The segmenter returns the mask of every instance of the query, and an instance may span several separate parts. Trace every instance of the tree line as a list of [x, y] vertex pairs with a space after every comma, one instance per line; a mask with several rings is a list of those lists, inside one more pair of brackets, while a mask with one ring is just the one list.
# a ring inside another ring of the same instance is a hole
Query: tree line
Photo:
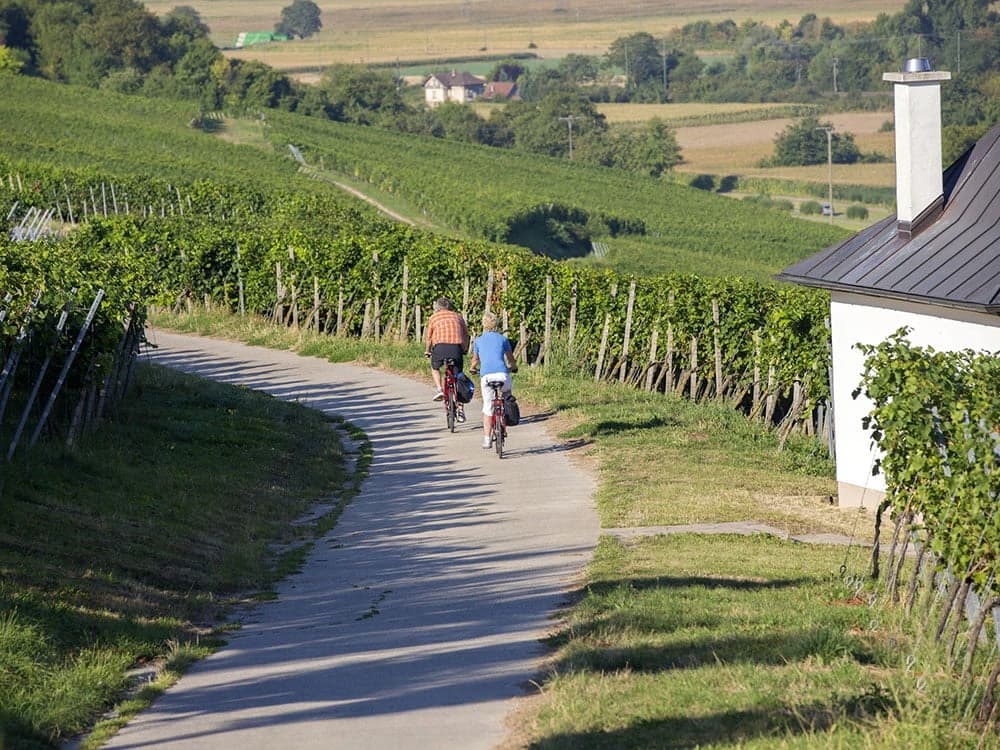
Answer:
[[[595, 105], [600, 102], [731, 101], [820, 101], [832, 108], [884, 106], [890, 97], [881, 82], [882, 72], [899, 68], [906, 57], [925, 56], [957, 72], [944, 103], [946, 157], [954, 157], [1000, 118], [1000, 18], [987, 0], [908, 3], [898, 14], [881, 14], [872, 22], [842, 26], [812, 14], [774, 25], [753, 21], [693, 22], [659, 37], [642, 31], [615, 39], [603, 56], [567, 55], [554, 66], [528, 68], [516, 59], [498, 62], [489, 79], [517, 81], [520, 99], [483, 117], [467, 106], [446, 104], [432, 110], [409, 97], [392, 71], [346, 65], [330, 66], [316, 85], [302, 84], [256, 60], [228, 60], [208, 37], [209, 30], [193, 7], [179, 5], [161, 18], [149, 12], [139, 0], [87, 0], [75, 4], [49, 0], [0, 0], [0, 71], [15, 71], [65, 82], [196, 102], [200, 110], [252, 111], [277, 108], [338, 121], [378, 126], [398, 131], [566, 157], [657, 177], [682, 160], [673, 131], [662, 121], [611, 129]], [[275, 28], [304, 37], [321, 28], [318, 8], [308, 0], [295, 0]], [[856, 160], [848, 138], [837, 134], [835, 162]], [[812, 131], [803, 139], [813, 157], [825, 153], [825, 135]], [[788, 154], [777, 154], [775, 163], [790, 163]]]

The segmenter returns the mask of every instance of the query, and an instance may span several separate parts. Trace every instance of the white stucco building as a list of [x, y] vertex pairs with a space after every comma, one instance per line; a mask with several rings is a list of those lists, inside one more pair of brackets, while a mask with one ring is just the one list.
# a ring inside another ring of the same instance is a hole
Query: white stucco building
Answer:
[[1000, 124], [942, 174], [940, 86], [951, 74], [931, 70], [925, 59], [909, 61], [904, 73], [886, 73], [884, 79], [895, 86], [897, 213], [846, 240], [784, 270], [777, 278], [830, 290], [833, 369], [833, 395], [837, 474], [840, 506], [875, 508], [884, 496], [884, 476], [871, 474], [877, 454], [862, 421], [873, 405], [862, 396], [855, 400], [851, 393], [859, 386], [864, 358], [855, 343], [879, 344], [901, 327], [910, 327], [909, 342], [945, 352], [966, 349], [1000, 352]]
[[425, 100], [428, 105], [433, 107], [447, 101], [462, 103], [471, 102], [482, 96], [486, 85], [486, 80], [466, 72], [457, 72], [453, 71], [449, 73], [440, 73], [429, 76], [424, 82]]

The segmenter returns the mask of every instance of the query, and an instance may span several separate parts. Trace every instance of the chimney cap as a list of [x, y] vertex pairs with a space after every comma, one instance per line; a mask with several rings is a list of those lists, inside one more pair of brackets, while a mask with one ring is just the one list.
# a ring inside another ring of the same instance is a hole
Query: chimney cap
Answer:
[[932, 71], [932, 67], [928, 58], [924, 57], [910, 58], [905, 62], [903, 72], [908, 73], [919, 73]]

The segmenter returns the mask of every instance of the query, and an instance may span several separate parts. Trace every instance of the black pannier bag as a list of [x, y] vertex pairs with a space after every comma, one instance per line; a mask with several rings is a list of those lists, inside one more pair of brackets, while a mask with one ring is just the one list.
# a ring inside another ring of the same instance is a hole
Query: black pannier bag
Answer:
[[504, 405], [506, 420], [506, 424], [509, 426], [516, 426], [520, 421], [520, 409], [515, 397], [511, 394], [506, 394], [504, 397]]
[[458, 402], [463, 404], [471, 402], [474, 394], [474, 384], [472, 380], [468, 378], [465, 374], [460, 372], [456, 377], [456, 398]]

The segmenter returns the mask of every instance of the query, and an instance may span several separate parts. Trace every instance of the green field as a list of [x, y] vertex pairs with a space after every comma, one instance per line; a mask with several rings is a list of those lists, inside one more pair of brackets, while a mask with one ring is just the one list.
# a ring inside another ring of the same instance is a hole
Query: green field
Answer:
[[[324, 29], [312, 37], [288, 43], [266, 45], [228, 53], [236, 57], [259, 59], [279, 69], [297, 69], [307, 66], [324, 66], [337, 62], [360, 63], [391, 63], [398, 59], [436, 61], [479, 54], [536, 53], [545, 58], [558, 58], [569, 52], [603, 54], [614, 38], [638, 31], [657, 33], [701, 19], [742, 21], [750, 19], [776, 23], [784, 19], [794, 22], [809, 12], [842, 23], [873, 19], [880, 13], [891, 13], [903, 6], [898, 2], [888, 6], [867, 0], [850, 0], [833, 7], [810, 0], [736, 0], [719, 7], [691, 1], [666, 5], [654, 3], [610, 3], [599, 0], [554, 0], [542, 3], [530, 0], [496, 3], [485, 0], [405, 0], [371, 2], [360, 6], [347, 0], [318, 0]], [[279, 19], [285, 0], [215, 0], [196, 6], [218, 47], [231, 46], [240, 31], [270, 31]], [[162, 15], [177, 5], [173, 0], [149, 0], [145, 6]]]

